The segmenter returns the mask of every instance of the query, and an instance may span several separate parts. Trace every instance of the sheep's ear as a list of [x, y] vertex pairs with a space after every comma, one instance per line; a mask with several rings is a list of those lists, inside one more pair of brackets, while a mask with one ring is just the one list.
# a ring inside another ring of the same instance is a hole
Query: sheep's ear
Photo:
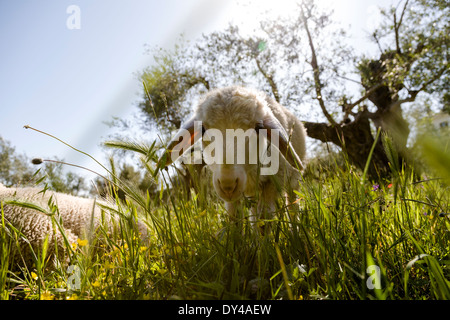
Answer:
[[[160, 169], [165, 168], [175, 161], [179, 157], [183, 154], [181, 152], [182, 150], [186, 151], [197, 139], [199, 135], [201, 135], [203, 130], [202, 127], [196, 128], [195, 123], [197, 120], [194, 116], [191, 118], [182, 125], [177, 133], [167, 146], [166, 150], [159, 160], [155, 171], [155, 175]], [[171, 156], [175, 151], [177, 155], [175, 159]]]
[[304, 167], [300, 158], [295, 151], [290, 142], [290, 138], [287, 133], [285, 129], [281, 126], [280, 122], [273, 116], [269, 116], [263, 119], [262, 123], [258, 124], [256, 128], [262, 128], [267, 130], [267, 136], [270, 142], [272, 137], [271, 130], [278, 130], [279, 135], [278, 148], [279, 150], [286, 159], [294, 168], [298, 168], [303, 171]]

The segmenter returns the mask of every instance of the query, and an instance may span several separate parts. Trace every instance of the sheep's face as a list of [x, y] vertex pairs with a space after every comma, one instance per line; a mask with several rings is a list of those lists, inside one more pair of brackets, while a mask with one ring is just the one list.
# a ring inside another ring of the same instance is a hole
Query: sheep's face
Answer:
[[203, 157], [213, 175], [213, 185], [219, 197], [226, 201], [231, 202], [238, 200], [244, 195], [248, 195], [248, 191], [253, 189], [249, 186], [252, 182], [247, 179], [253, 176], [252, 171], [256, 171], [258, 159], [251, 156], [258, 155], [258, 135], [256, 130], [259, 124], [258, 120], [262, 119], [266, 111], [266, 104], [263, 99], [247, 92], [236, 89], [220, 91], [208, 96], [197, 108], [196, 112], [198, 119], [201, 119], [204, 132], [203, 139]]
[[[278, 174], [280, 159], [279, 155], [287, 155], [289, 163], [294, 166], [297, 162], [301, 167], [301, 161], [295, 153], [290, 144], [288, 135], [270, 109], [263, 95], [241, 88], [231, 87], [213, 91], [206, 95], [196, 108], [194, 116], [183, 125], [167, 147], [170, 159], [163, 162], [166, 166], [176, 160], [182, 153], [181, 151], [192, 146], [196, 139], [202, 136], [203, 150], [203, 158], [206, 163], [213, 173], [213, 184], [217, 193], [224, 201], [231, 202], [235, 201], [244, 196], [253, 196], [258, 183], [268, 176]], [[270, 140], [270, 150], [267, 154], [267, 146], [266, 141]], [[181, 136], [183, 141], [178, 142]]]
[[247, 181], [247, 175], [244, 169], [241, 165], [232, 166], [222, 165], [211, 166], [212, 167], [213, 173], [213, 185], [215, 190], [219, 197], [228, 202], [232, 202], [238, 200], [243, 196], [245, 189]]
[[248, 195], [248, 190], [253, 190], [249, 186], [248, 176], [254, 175], [252, 172], [257, 170], [258, 157], [252, 157], [257, 154], [258, 138], [256, 130], [253, 126], [249, 128], [245, 126], [237, 128], [222, 123], [220, 126], [216, 124], [214, 129], [208, 129], [204, 125], [205, 132], [203, 136], [203, 157], [209, 168], [213, 174], [213, 185], [219, 197], [226, 201], [231, 202], [238, 200], [244, 195]]

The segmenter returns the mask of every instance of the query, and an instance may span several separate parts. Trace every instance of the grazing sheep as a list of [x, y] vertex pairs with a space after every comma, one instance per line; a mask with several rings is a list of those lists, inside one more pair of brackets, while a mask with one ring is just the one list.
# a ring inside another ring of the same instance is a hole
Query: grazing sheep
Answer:
[[[173, 162], [191, 146], [203, 135], [203, 156], [213, 174], [213, 186], [219, 197], [224, 200], [227, 211], [233, 216], [236, 214], [236, 202], [244, 196], [251, 198], [259, 198], [257, 207], [252, 209], [251, 221], [255, 222], [262, 213], [273, 213], [275, 209], [275, 201], [280, 192], [278, 186], [287, 186], [287, 190], [296, 189], [305, 158], [305, 139], [306, 133], [302, 123], [289, 111], [264, 93], [241, 87], [233, 86], [210, 91], [201, 99], [192, 117], [184, 124], [168, 145], [167, 151], [158, 163], [158, 169], [163, 165], [167, 166]], [[267, 149], [266, 145], [260, 143], [266, 139], [270, 143], [271, 154], [264, 153]], [[222, 143], [216, 143], [221, 135], [223, 139]], [[233, 143], [241, 138], [241, 145]], [[241, 148], [244, 140], [245, 149]], [[257, 161], [252, 161], [257, 154]]]
[[[28, 242], [35, 252], [39, 252], [42, 248], [45, 239], [48, 235], [48, 255], [54, 254], [57, 249], [59, 254], [65, 254], [67, 247], [62, 233], [49, 214], [55, 213], [55, 220], [60, 221], [69, 245], [77, 244], [77, 240], [87, 238], [91, 230], [96, 230], [104, 220], [107, 225], [111, 225], [111, 216], [106, 209], [103, 215], [99, 204], [112, 208], [112, 205], [97, 200], [77, 197], [48, 190], [44, 191], [39, 188], [26, 187], [22, 188], [8, 188], [0, 184], [0, 200], [2, 204], [5, 223], [9, 224], [18, 230], [25, 237], [19, 237], [20, 256], [16, 254], [16, 262], [23, 260], [27, 264], [33, 262], [32, 253], [29, 248]], [[137, 227], [143, 237], [147, 236], [146, 229], [143, 223], [138, 220]]]

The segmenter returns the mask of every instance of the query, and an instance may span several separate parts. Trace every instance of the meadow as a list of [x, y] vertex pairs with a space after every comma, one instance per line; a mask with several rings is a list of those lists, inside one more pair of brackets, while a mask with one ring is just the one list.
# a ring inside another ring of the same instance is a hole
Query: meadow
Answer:
[[[243, 202], [239, 219], [232, 221], [208, 184], [187, 196], [182, 188], [161, 189], [155, 194], [144, 194], [135, 187], [115, 178], [114, 160], [109, 168], [111, 185], [124, 191], [127, 201], [117, 201], [119, 220], [114, 233], [108, 233], [106, 227], [100, 227], [91, 239], [66, 244], [69, 254], [69, 263], [47, 256], [45, 245], [42, 252], [35, 252], [35, 262], [31, 267], [13, 264], [13, 245], [21, 235], [2, 218], [0, 232], [0, 298], [12, 300], [21, 299], [89, 300], [118, 299], [147, 299], [151, 300], [182, 299], [275, 299], [314, 300], [321, 299], [344, 300], [388, 299], [397, 300], [449, 299], [450, 255], [450, 197], [448, 179], [448, 153], [439, 153], [440, 145], [430, 145], [435, 171], [419, 172], [401, 165], [394, 150], [386, 143], [391, 162], [391, 176], [380, 181], [369, 180], [367, 172], [355, 169], [343, 155], [332, 155], [310, 161], [296, 192], [298, 200], [288, 204], [280, 200], [274, 218], [259, 220], [259, 227], [270, 225], [271, 232], [256, 232], [248, 220], [250, 202]], [[150, 175], [154, 173], [148, 160], [155, 153], [154, 146], [128, 145], [127, 149], [143, 154], [143, 161]], [[149, 239], [142, 239], [131, 226], [133, 217], [139, 217], [149, 228]], [[161, 185], [171, 178], [158, 176], [156, 182]]]

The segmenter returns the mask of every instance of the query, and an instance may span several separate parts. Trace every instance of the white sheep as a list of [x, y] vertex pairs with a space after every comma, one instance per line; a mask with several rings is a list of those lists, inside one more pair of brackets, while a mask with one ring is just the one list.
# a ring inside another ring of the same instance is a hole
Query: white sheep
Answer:
[[[243, 197], [258, 198], [258, 206], [252, 208], [251, 220], [253, 224], [263, 213], [273, 213], [275, 209], [275, 201], [280, 192], [278, 186], [286, 186], [285, 191], [298, 188], [306, 153], [305, 142], [306, 132], [303, 125], [291, 112], [264, 93], [255, 90], [237, 86], [212, 90], [203, 97], [196, 108], [193, 116], [185, 123], [167, 146], [167, 151], [160, 160], [158, 164], [158, 169], [163, 165], [167, 166], [173, 162], [191, 146], [202, 136], [203, 156], [213, 174], [213, 186], [219, 197], [224, 200], [227, 211], [233, 216], [236, 214], [238, 200]], [[229, 141], [230, 134], [236, 134], [239, 130], [247, 135], [243, 149], [234, 143], [234, 136]], [[270, 155], [266, 154], [265, 160], [262, 152], [266, 147], [259, 143], [264, 140], [262, 134], [267, 138], [272, 149]], [[220, 138], [220, 133], [225, 139], [223, 143], [214, 145], [213, 151], [207, 149]], [[270, 174], [262, 174], [262, 170], [271, 168], [274, 163], [278, 164]], [[252, 162], [251, 157], [258, 155], [258, 160]], [[251, 131], [257, 138], [252, 140]], [[272, 163], [266, 162], [269, 156]], [[238, 156], [243, 156], [240, 163]]]
[[[103, 221], [108, 228], [112, 227], [112, 215], [106, 210], [102, 211], [101, 205], [114, 209], [112, 204], [92, 199], [77, 197], [49, 190], [44, 191], [40, 188], [25, 187], [21, 188], [8, 188], [0, 184], [0, 200], [2, 204], [3, 216], [6, 226], [10, 225], [17, 229], [23, 236], [18, 236], [20, 253], [16, 252], [16, 262], [23, 261], [28, 264], [33, 261], [32, 254], [28, 242], [36, 253], [43, 249], [44, 238], [48, 237], [48, 255], [54, 254], [56, 250], [63, 255], [67, 253], [67, 245], [76, 246], [78, 239], [86, 239], [91, 231], [95, 231]], [[137, 227], [143, 238], [147, 236], [146, 226], [138, 220]], [[55, 222], [56, 218], [65, 232], [66, 240]], [[53, 212], [55, 220], [50, 217]]]

